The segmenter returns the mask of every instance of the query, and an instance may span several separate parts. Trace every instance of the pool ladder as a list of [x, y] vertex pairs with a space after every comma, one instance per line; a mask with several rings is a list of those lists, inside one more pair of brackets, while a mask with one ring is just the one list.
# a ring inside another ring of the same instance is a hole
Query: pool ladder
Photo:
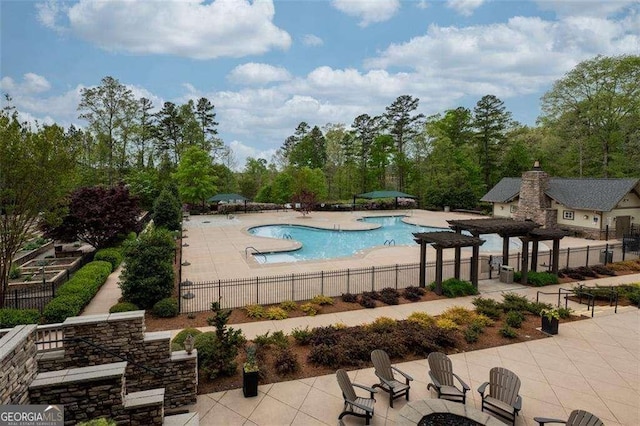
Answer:
[[340, 224], [334, 224], [333, 226], [333, 230], [341, 231], [340, 230]]
[[283, 239], [291, 240], [293, 239], [291, 235], [292, 234], [286, 233], [284, 234], [283, 235]]
[[384, 245], [387, 246], [387, 245], [390, 246], [392, 245], [395, 246], [395, 240], [393, 239], [387, 239], [389, 240], [385, 240]]
[[245, 248], [245, 258], [249, 257], [248, 256], [248, 252], [249, 250], [253, 250], [254, 252], [254, 256], [257, 255], [263, 256], [265, 264], [267, 262], [267, 258], [265, 254], [261, 252], [254, 247], [253, 246], [249, 246]]

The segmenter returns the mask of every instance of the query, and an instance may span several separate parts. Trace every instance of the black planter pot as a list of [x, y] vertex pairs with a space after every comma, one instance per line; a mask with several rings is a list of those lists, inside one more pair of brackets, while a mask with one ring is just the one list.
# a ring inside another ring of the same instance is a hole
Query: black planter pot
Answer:
[[549, 334], [553, 335], [557, 335], [558, 333], [559, 320], [555, 318], [550, 319], [545, 316], [542, 316], [542, 331]]
[[257, 371], [249, 372], [245, 372], [243, 368], [243, 393], [245, 397], [253, 397], [257, 396], [258, 392], [258, 382], [259, 372]]

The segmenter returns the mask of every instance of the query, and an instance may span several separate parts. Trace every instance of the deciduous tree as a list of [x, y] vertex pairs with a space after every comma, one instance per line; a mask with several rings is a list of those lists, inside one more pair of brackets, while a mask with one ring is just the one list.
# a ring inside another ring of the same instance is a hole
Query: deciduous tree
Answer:
[[185, 202], [195, 204], [200, 204], [204, 207], [207, 199], [215, 194], [216, 190], [215, 179], [211, 159], [207, 153], [198, 147], [192, 146], [187, 149], [184, 153], [176, 171], [173, 175], [177, 182], [181, 198]]

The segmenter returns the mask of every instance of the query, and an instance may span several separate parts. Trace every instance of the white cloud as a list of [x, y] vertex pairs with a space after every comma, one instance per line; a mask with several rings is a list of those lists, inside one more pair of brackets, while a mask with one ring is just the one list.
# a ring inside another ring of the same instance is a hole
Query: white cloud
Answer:
[[475, 10], [483, 4], [485, 0], [447, 0], [446, 3], [448, 8], [450, 8], [454, 10], [458, 13], [464, 16], [471, 16]]
[[429, 2], [426, 0], [420, 0], [416, 3], [416, 7], [423, 10], [429, 8]]
[[58, 28], [62, 25], [59, 21], [63, 15], [68, 19], [68, 30], [77, 36], [106, 50], [142, 54], [167, 54], [199, 59], [209, 59], [221, 57], [239, 57], [266, 53], [274, 48], [288, 49], [292, 40], [287, 32], [274, 25], [273, 20], [275, 12], [272, 0], [216, 0], [212, 2], [201, 0], [189, 0], [139, 1], [105, 0], [99, 1], [81, 0], [65, 10], [46, 3], [39, 6], [39, 20], [49, 28]]
[[359, 26], [365, 27], [372, 23], [383, 22], [392, 18], [400, 8], [400, 0], [332, 0], [333, 7], [348, 15], [360, 18]]
[[252, 146], [247, 145], [242, 142], [237, 140], [234, 140], [229, 143], [229, 147], [232, 149], [235, 158], [237, 162], [237, 169], [242, 170], [246, 164], [246, 160], [249, 156], [255, 159], [262, 158], [268, 161], [270, 161], [272, 157], [275, 153], [277, 149], [273, 149], [261, 150], [256, 148]]
[[592, 0], [537, 0], [536, 2], [541, 10], [552, 11], [561, 17], [574, 16], [580, 16], [605, 17], [611, 16], [625, 9], [631, 5], [640, 3], [638, 0], [610, 0], [606, 1]]
[[34, 73], [25, 73], [22, 82], [16, 82], [10, 77], [3, 77], [0, 81], [0, 89], [5, 92], [11, 94], [15, 92], [22, 94], [32, 94], [46, 92], [52, 87], [45, 77], [39, 75]]
[[263, 85], [269, 83], [290, 80], [291, 76], [285, 68], [262, 63], [246, 63], [237, 66], [230, 72], [227, 78], [234, 83], [249, 85]]
[[303, 37], [302, 41], [304, 45], [309, 46], [320, 46], [324, 44], [323, 39], [313, 34], [307, 34]]

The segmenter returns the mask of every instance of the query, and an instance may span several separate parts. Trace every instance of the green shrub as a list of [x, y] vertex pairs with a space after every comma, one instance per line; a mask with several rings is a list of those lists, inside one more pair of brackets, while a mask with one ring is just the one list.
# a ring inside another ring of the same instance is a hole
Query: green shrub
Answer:
[[311, 303], [304, 303], [306, 304], [302, 304], [300, 308], [303, 313], [308, 316], [315, 316], [318, 312], [319, 308], [318, 306]]
[[[222, 309], [219, 302], [212, 302], [211, 309], [214, 315], [206, 320], [208, 324], [215, 327], [215, 339], [213, 349], [215, 350], [205, 358], [201, 364], [199, 355], [198, 360], [198, 364], [201, 369], [211, 380], [221, 375], [230, 375], [234, 374], [237, 368], [236, 358], [238, 353], [239, 348], [244, 346], [246, 340], [242, 334], [241, 330], [237, 330], [227, 326], [228, 321], [232, 311], [228, 309]], [[195, 338], [197, 339], [207, 333], [202, 333]]]
[[438, 318], [436, 321], [436, 326], [441, 329], [448, 331], [451, 331], [456, 330], [460, 327], [455, 322], [450, 319], [446, 318]]
[[470, 326], [465, 329], [464, 334], [465, 341], [470, 344], [473, 343], [477, 342], [479, 338], [479, 333], [476, 328]]
[[[455, 297], [478, 294], [477, 289], [470, 282], [456, 279], [455, 278], [451, 278], [442, 282], [442, 290], [444, 295], [448, 297]], [[429, 288], [434, 292], [436, 287], [435, 283], [430, 284]]]
[[291, 300], [286, 300], [282, 302], [281, 302], [279, 306], [282, 309], [288, 312], [291, 312], [297, 310], [298, 306], [296, 302]]
[[180, 202], [173, 193], [166, 189], [164, 189], [154, 201], [153, 208], [152, 218], [156, 227], [162, 227], [172, 231], [181, 230], [181, 222], [182, 210]]
[[569, 318], [573, 312], [574, 311], [570, 308], [569, 308], [559, 307], [561, 308], [557, 308], [558, 313], [560, 318], [563, 319]]
[[292, 337], [296, 340], [297, 343], [304, 346], [304, 345], [308, 345], [311, 339], [313, 333], [312, 332], [307, 325], [304, 329], [294, 328], [291, 333]]
[[524, 296], [514, 293], [506, 293], [502, 295], [503, 299], [502, 304], [502, 308], [504, 312], [515, 311], [525, 312], [530, 311], [530, 306], [531, 302]]
[[172, 351], [184, 350], [184, 342], [189, 335], [192, 335], [195, 339], [199, 334], [203, 334], [200, 330], [193, 328], [186, 328], [176, 334], [176, 335], [171, 342], [171, 347]]
[[56, 297], [47, 304], [43, 312], [43, 317], [47, 323], [55, 323], [64, 321], [66, 318], [79, 315], [81, 311], [92, 299], [106, 280], [112, 270], [111, 263], [104, 261], [93, 261], [84, 266], [76, 272], [70, 280], [60, 286], [57, 292]]
[[136, 306], [136, 305], [129, 302], [119, 302], [111, 307], [109, 310], [109, 313], [115, 313], [122, 312], [135, 311], [140, 309]]
[[179, 312], [178, 303], [177, 298], [166, 298], [157, 302], [153, 307], [152, 312], [156, 317], [165, 318], [169, 318], [177, 316]]
[[551, 309], [552, 305], [548, 303], [538, 302], [530, 302], [528, 309], [529, 312], [535, 315], [540, 315], [541, 311]]
[[451, 320], [455, 323], [459, 325], [465, 325], [471, 323], [478, 314], [470, 309], [465, 308], [460, 306], [452, 306], [445, 310], [440, 316], [440, 318], [446, 318]]
[[502, 307], [500, 303], [492, 299], [480, 297], [476, 297], [472, 302], [476, 308], [476, 312], [494, 320], [500, 319], [502, 312]]
[[361, 293], [359, 300], [359, 304], [365, 308], [370, 309], [375, 308], [376, 306], [376, 302], [374, 298], [368, 293], [363, 293], [362, 295]]
[[125, 265], [120, 276], [120, 286], [124, 300], [135, 304], [143, 309], [149, 309], [157, 302], [172, 295], [174, 287], [174, 276], [173, 263], [176, 245], [173, 237], [169, 231], [163, 228], [156, 228], [143, 233], [136, 240], [124, 242]]
[[244, 309], [248, 317], [258, 319], [265, 318], [266, 314], [266, 312], [263, 306], [258, 304], [254, 304], [252, 305], [248, 305], [244, 307]]
[[17, 325], [28, 324], [37, 324], [40, 319], [40, 311], [33, 309], [22, 309], [2, 308], [0, 311], [0, 328], [11, 328]]
[[300, 369], [300, 365], [296, 355], [292, 352], [290, 348], [283, 348], [277, 352], [274, 361], [274, 367], [277, 373], [281, 376], [285, 376], [296, 372]]
[[506, 316], [505, 320], [507, 324], [511, 327], [516, 328], [520, 328], [525, 318], [523, 314], [519, 311], [509, 311]]
[[100, 418], [98, 419], [93, 419], [91, 420], [78, 423], [77, 426], [115, 426], [118, 424], [113, 420], [104, 418]]
[[506, 338], [512, 339], [517, 337], [518, 336], [517, 332], [513, 328], [506, 324], [504, 324], [502, 328], [499, 331], [502, 336]]
[[[527, 284], [533, 286], [537, 287], [549, 285], [554, 284], [558, 284], [558, 276], [552, 273], [548, 272], [541, 272], [529, 271], [527, 275]], [[514, 274], [514, 281], [520, 282], [522, 278], [521, 272], [517, 271]]]
[[118, 248], [105, 248], [97, 251], [94, 256], [94, 261], [105, 261], [109, 262], [112, 266], [112, 270], [114, 270], [122, 263], [123, 257], [122, 250]]
[[63, 295], [61, 296], [57, 296], [48, 303], [43, 311], [43, 317], [46, 323], [58, 323], [63, 322], [66, 318], [76, 316], [79, 314], [83, 306], [82, 300], [74, 295]]
[[271, 307], [267, 309], [266, 314], [266, 318], [270, 319], [271, 320], [280, 320], [287, 319], [288, 317], [288, 312], [283, 309], [279, 307]]
[[9, 279], [17, 279], [21, 277], [22, 272], [21, 268], [17, 265], [16, 264], [12, 264], [8, 275]]
[[328, 296], [322, 295], [317, 295], [312, 298], [310, 302], [314, 304], [322, 306], [327, 305], [333, 305], [334, 302], [332, 298]]
[[397, 327], [398, 323], [396, 320], [388, 317], [378, 317], [371, 323], [364, 326], [369, 330], [374, 332], [383, 333], [393, 331]]
[[265, 334], [256, 336], [252, 341], [260, 348], [265, 348], [271, 346], [276, 346], [280, 348], [285, 348], [289, 347], [289, 341], [285, 334], [281, 331], [277, 331], [272, 333], [266, 332]]

